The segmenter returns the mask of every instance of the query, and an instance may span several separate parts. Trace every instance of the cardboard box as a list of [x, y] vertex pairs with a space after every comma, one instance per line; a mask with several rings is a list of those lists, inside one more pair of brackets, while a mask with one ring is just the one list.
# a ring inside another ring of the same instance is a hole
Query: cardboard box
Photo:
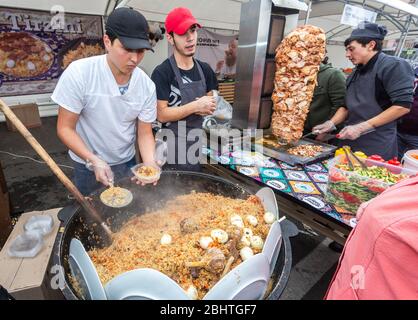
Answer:
[[[18, 105], [10, 106], [10, 108], [26, 127], [27, 128], [31, 128], [40, 127], [42, 124], [37, 104], [22, 104]], [[11, 131], [17, 131], [14, 125], [10, 121], [6, 116], [7, 127]]]
[[[0, 283], [15, 299], [42, 300], [46, 300], [62, 298], [61, 291], [51, 289], [50, 281], [48, 275], [49, 264], [54, 244], [60, 225], [57, 215], [60, 209], [53, 209], [46, 211], [39, 211], [23, 214], [19, 219], [14, 229], [2, 250], [0, 253]], [[34, 215], [50, 215], [54, 220], [54, 227], [52, 232], [48, 235], [44, 237], [44, 244], [43, 248], [35, 258], [16, 258], [8, 256], [8, 249], [14, 239], [20, 234], [24, 232], [23, 227], [27, 220]]]

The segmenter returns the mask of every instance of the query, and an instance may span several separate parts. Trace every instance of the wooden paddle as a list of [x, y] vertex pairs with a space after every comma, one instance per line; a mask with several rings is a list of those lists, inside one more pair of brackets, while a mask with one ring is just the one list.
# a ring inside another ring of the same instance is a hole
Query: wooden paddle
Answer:
[[109, 227], [104, 221], [96, 209], [80, 192], [72, 182], [49, 155], [46, 151], [32, 135], [9, 107], [0, 99], [0, 109], [13, 124], [20, 133], [46, 163], [52, 171], [68, 190], [88, 213], [97, 221], [104, 231], [110, 241], [112, 232]]

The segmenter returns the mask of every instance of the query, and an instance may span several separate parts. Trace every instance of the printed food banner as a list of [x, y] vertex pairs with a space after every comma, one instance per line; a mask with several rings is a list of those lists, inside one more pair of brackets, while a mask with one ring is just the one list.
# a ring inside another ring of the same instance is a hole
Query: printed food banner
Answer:
[[62, 7], [55, 8], [52, 12], [21, 9], [0, 7], [0, 96], [13, 96], [48, 93], [53, 91], [60, 75], [71, 62], [78, 59], [104, 53], [104, 47], [102, 42], [103, 30], [102, 17], [98, 16], [66, 13]]
[[[236, 72], [236, 68], [238, 44], [238, 35], [228, 35], [228, 36], [212, 32], [204, 28], [198, 29], [197, 47], [195, 57], [200, 60], [209, 64], [218, 75], [219, 79], [230, 78], [234, 78]], [[169, 57], [172, 53], [172, 47], [169, 45]]]

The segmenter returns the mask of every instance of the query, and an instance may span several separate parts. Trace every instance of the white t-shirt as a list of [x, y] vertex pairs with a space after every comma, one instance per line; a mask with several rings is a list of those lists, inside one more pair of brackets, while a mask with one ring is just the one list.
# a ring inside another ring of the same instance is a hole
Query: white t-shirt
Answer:
[[[78, 60], [70, 64], [61, 76], [51, 98], [58, 105], [80, 116], [75, 129], [89, 149], [110, 165], [117, 165], [128, 161], [135, 156], [136, 126], [137, 119], [143, 122], [150, 123], [156, 120], [157, 108], [157, 102], [155, 85], [149, 77], [140, 68], [135, 68], [130, 80], [128, 90], [122, 95], [109, 66], [105, 55], [102, 55]], [[73, 160], [83, 164], [86, 163], [70, 150], [69, 154]]]

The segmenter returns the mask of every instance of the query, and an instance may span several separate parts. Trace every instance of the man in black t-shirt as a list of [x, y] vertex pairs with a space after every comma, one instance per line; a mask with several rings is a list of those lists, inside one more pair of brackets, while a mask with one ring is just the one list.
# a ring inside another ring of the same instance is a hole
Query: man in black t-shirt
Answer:
[[151, 77], [156, 85], [158, 104], [158, 120], [174, 134], [175, 142], [168, 140], [169, 153], [168, 162], [169, 167], [177, 169], [193, 171], [201, 171], [198, 163], [202, 142], [202, 135], [197, 133], [202, 131], [203, 117], [212, 114], [216, 108], [215, 100], [212, 95], [211, 91], [217, 89], [218, 85], [215, 73], [208, 64], [193, 58], [196, 50], [197, 38], [197, 28], [201, 27], [188, 9], [180, 7], [172, 10], [168, 15], [165, 22], [167, 33], [167, 39], [173, 48], [173, 55], [155, 68]]
[[[169, 59], [167, 59], [162, 63], [156, 67], [152, 74], [152, 79], [156, 85], [157, 99], [168, 103], [168, 107], [178, 107], [182, 106], [182, 99], [178, 84], [173, 70], [170, 65]], [[218, 90], [218, 83], [214, 72], [208, 64], [199, 60], [195, 59], [200, 65], [205, 76], [207, 92], [210, 93], [211, 90]], [[184, 83], [189, 83], [201, 80], [196, 65], [190, 70], [185, 70], [179, 69]]]

